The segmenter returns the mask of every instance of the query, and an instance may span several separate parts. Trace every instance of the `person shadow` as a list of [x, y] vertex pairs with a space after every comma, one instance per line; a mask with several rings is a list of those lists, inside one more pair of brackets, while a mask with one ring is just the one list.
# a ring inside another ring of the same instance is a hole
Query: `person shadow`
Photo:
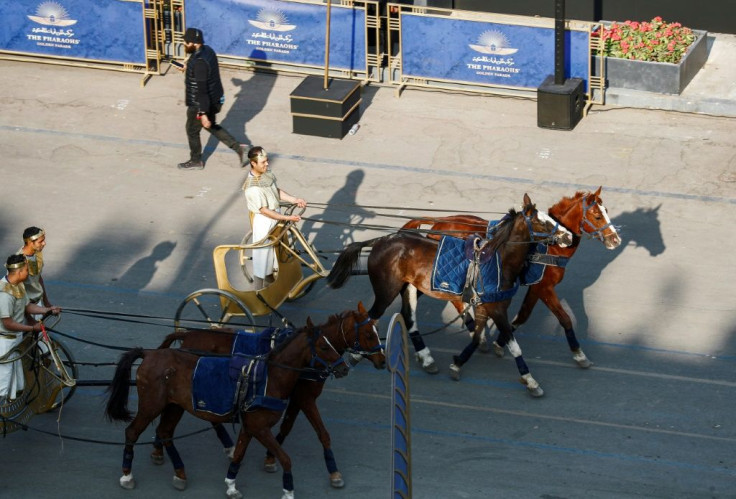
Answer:
[[[319, 218], [309, 217], [309, 220], [304, 220], [301, 231], [319, 253], [337, 253], [341, 251], [349, 244], [355, 241], [354, 236], [355, 226], [363, 223], [367, 219], [376, 218], [376, 213], [356, 205], [357, 192], [365, 177], [365, 172], [360, 168], [349, 173], [346, 177], [345, 184], [332, 195]], [[336, 243], [338, 247], [333, 247]]]
[[158, 244], [153, 250], [150, 255], [140, 259], [135, 263], [119, 278], [115, 282], [115, 287], [140, 291], [144, 289], [151, 281], [158, 267], [158, 263], [168, 258], [176, 247], [176, 243], [172, 241], [165, 241]]
[[638, 208], [632, 211], [624, 212], [612, 219], [612, 223], [617, 228], [623, 244], [612, 250], [608, 250], [601, 242], [594, 240], [583, 242], [570, 263], [571, 268], [566, 272], [565, 279], [558, 287], [558, 296], [568, 304], [568, 312], [572, 312], [574, 327], [579, 337], [589, 334], [589, 323], [585, 303], [585, 290], [593, 285], [599, 278], [605, 269], [629, 247], [645, 249], [651, 258], [656, 258], [666, 250], [659, 218], [660, 205], [654, 208]]
[[[217, 123], [230, 133], [234, 138], [247, 146], [254, 145], [246, 130], [247, 124], [257, 116], [265, 106], [276, 80], [276, 74], [253, 71], [251, 77], [245, 80], [234, 76], [231, 80], [236, 89], [233, 102], [226, 114], [217, 116]], [[214, 153], [219, 141], [214, 135], [210, 134], [203, 150], [203, 160], [206, 164], [208, 158]], [[254, 59], [267, 59], [266, 54], [259, 50], [253, 50], [250, 57]], [[267, 63], [259, 62], [259, 68], [268, 67]], [[239, 137], [239, 130], [243, 130], [243, 141]], [[233, 155], [233, 164], [237, 159]]]

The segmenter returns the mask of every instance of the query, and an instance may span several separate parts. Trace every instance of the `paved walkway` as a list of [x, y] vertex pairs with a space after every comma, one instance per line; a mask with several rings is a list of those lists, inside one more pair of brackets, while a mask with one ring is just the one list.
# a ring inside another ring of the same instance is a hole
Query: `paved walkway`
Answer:
[[[603, 188], [603, 199], [625, 242], [612, 252], [593, 239], [583, 241], [558, 290], [574, 319], [577, 335], [595, 366], [588, 371], [575, 367], [556, 319], [540, 305], [517, 335], [528, 363], [547, 395], [532, 401], [520, 384], [514, 362], [478, 354], [465, 366], [460, 383], [446, 375], [452, 357], [466, 345], [467, 335], [452, 327], [427, 338], [442, 371], [434, 377], [412, 368], [412, 433], [414, 497], [477, 498], [723, 498], [734, 496], [736, 316], [733, 297], [736, 267], [729, 251], [736, 214], [736, 151], [734, 118], [596, 105], [572, 132], [537, 128], [536, 101], [407, 89], [398, 99], [391, 88], [366, 87], [360, 131], [340, 141], [292, 134], [288, 97], [302, 78], [223, 71], [228, 100], [220, 119], [236, 138], [268, 148], [281, 188], [327, 207], [312, 207], [302, 228], [320, 250], [339, 250], [349, 242], [384, 234], [361, 223], [398, 227], [405, 217], [431, 208], [472, 211], [493, 218], [520, 204], [525, 191], [543, 208], [578, 190]], [[232, 151], [209, 141], [204, 171], [181, 172], [174, 165], [187, 159], [183, 82], [180, 73], [154, 78], [142, 89], [140, 75], [0, 61], [0, 85], [7, 93], [0, 116], [0, 149], [3, 155], [3, 198], [0, 213], [0, 249], [7, 255], [17, 250], [24, 227], [37, 224], [48, 230], [44, 274], [52, 300], [61, 306], [169, 317], [189, 291], [215, 287], [211, 251], [219, 243], [239, 243], [248, 226], [241, 186], [245, 175]], [[170, 464], [157, 468], [148, 461], [148, 447], [138, 447], [134, 467], [140, 488], [130, 493], [117, 485], [122, 456], [123, 425], [109, 424], [102, 415], [106, 395], [101, 387], [80, 388], [61, 413], [34, 417], [31, 424], [47, 433], [15, 433], [1, 440], [0, 496], [50, 498], [212, 497], [223, 496], [227, 462], [210, 431], [177, 443], [190, 475], [188, 491], [173, 490]], [[319, 402], [347, 488], [331, 490], [316, 437], [302, 417], [285, 446], [293, 461], [298, 498], [388, 498], [390, 477], [389, 380], [386, 374], [361, 365], [348, 378], [330, 381]], [[280, 309], [295, 323], [322, 322], [330, 314], [373, 301], [368, 279], [355, 277], [341, 290], [329, 290], [321, 280], [307, 296]], [[73, 336], [111, 345], [155, 347], [170, 328], [91, 319], [66, 313], [58, 329]], [[262, 448], [253, 444], [237, 480], [247, 498], [279, 497], [281, 478], [261, 472]], [[420, 304], [419, 321], [426, 332], [456, 316], [446, 304], [430, 300]], [[78, 362], [112, 363], [120, 353], [66, 339]], [[82, 378], [110, 380], [111, 367], [83, 366]], [[179, 433], [208, 427], [185, 415]], [[355, 224], [350, 230], [319, 224], [318, 218]], [[76, 441], [59, 435], [113, 442], [107, 445]], [[141, 440], [151, 442], [151, 428]]]

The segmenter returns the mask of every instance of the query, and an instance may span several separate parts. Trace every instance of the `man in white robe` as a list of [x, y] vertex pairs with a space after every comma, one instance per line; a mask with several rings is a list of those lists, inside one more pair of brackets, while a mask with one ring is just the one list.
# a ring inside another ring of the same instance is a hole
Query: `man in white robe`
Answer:
[[[243, 187], [248, 209], [250, 213], [253, 238], [253, 243], [257, 243], [265, 238], [278, 221], [287, 221], [298, 222], [302, 218], [298, 215], [285, 215], [280, 212], [280, 201], [296, 204], [300, 208], [306, 207], [307, 203], [304, 199], [292, 196], [282, 189], [278, 188], [275, 177], [269, 169], [268, 155], [262, 147], [258, 146], [250, 149], [248, 153], [251, 169]], [[275, 258], [273, 247], [253, 249], [253, 272], [256, 289], [260, 289], [273, 282], [273, 274], [277, 267], [278, 263]]]

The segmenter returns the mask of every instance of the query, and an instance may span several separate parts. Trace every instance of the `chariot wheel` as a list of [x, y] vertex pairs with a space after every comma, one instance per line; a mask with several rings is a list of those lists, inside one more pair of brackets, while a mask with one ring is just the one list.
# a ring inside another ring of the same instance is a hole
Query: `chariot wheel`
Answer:
[[255, 331], [255, 320], [248, 308], [237, 296], [230, 292], [218, 289], [210, 288], [192, 292], [182, 301], [176, 311], [174, 323], [177, 330], [186, 329], [210, 329], [224, 327], [230, 327], [250, 331]]
[[35, 413], [47, 412], [64, 406], [76, 391], [76, 384], [69, 386], [61, 381], [68, 375], [73, 380], [78, 379], [78, 368], [71, 353], [66, 346], [55, 339], [51, 338], [52, 345], [66, 373], [62, 373], [52, 358], [46, 345], [42, 343], [36, 345], [37, 350], [35, 360], [38, 364], [36, 371], [36, 384], [38, 388], [38, 397], [31, 404]]
[[5, 397], [0, 402], [0, 430], [0, 435], [4, 435], [22, 429], [24, 425], [28, 422], [35, 413], [28, 403], [28, 393], [26, 391], [14, 400], [8, 401]]

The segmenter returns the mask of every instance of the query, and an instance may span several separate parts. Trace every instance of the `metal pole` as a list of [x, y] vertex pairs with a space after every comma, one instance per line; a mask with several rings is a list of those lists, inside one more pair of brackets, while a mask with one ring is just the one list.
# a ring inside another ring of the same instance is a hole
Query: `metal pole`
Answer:
[[565, 0], [556, 0], [555, 9], [555, 72], [554, 79], [556, 85], [563, 85], [565, 80]]
[[330, 35], [331, 13], [331, 0], [327, 0], [327, 13], [326, 32], [325, 55], [324, 83], [324, 90], [328, 89], [329, 60], [330, 42]]

